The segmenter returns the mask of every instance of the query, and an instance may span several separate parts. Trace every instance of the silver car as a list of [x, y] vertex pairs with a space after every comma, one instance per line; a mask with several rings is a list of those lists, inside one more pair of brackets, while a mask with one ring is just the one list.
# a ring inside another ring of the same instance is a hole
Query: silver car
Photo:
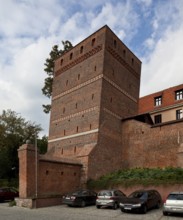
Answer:
[[169, 194], [164, 204], [163, 209], [163, 214], [166, 215], [173, 213], [183, 213], [183, 192], [173, 192]]
[[119, 190], [103, 190], [99, 192], [97, 196], [96, 202], [96, 206], [97, 208], [101, 208], [103, 206], [108, 207], [112, 207], [113, 209], [117, 209], [119, 206], [119, 202], [120, 204], [121, 199], [125, 198], [126, 196], [124, 193]]

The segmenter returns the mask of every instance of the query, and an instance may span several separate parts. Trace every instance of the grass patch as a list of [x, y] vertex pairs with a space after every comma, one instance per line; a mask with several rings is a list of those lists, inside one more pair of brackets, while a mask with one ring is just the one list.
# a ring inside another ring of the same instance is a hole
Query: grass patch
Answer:
[[128, 187], [136, 185], [142, 185], [146, 186], [151, 185], [157, 186], [158, 185], [163, 185], [178, 184], [183, 183], [183, 168], [178, 168], [168, 167], [166, 168], [138, 168], [122, 170], [117, 171], [103, 176], [97, 180], [89, 180], [87, 184], [88, 188], [95, 189], [99, 189], [112, 188], [115, 186], [120, 185], [126, 187]]

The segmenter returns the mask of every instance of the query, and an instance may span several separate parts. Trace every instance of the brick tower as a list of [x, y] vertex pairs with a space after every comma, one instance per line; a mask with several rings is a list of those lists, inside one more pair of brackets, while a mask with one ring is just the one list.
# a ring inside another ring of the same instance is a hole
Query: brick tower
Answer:
[[122, 153], [121, 119], [136, 114], [138, 110], [138, 105], [140, 81], [141, 62], [120, 40], [110, 29], [108, 26], [104, 26], [96, 32], [91, 35], [55, 61], [52, 100], [52, 105], [50, 122], [49, 139], [48, 154], [55, 157], [76, 159], [82, 162], [83, 168], [82, 182], [86, 182], [89, 179], [95, 179], [109, 172], [122, 168], [122, 162], [124, 159]]

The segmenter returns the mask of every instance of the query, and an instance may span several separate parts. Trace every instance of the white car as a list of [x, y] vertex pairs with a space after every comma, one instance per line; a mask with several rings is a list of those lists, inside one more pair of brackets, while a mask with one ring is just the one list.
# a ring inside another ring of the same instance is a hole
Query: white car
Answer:
[[163, 209], [163, 215], [165, 215], [165, 216], [169, 214], [176, 213], [182, 213], [183, 215], [183, 192], [173, 192], [169, 194], [164, 204]]

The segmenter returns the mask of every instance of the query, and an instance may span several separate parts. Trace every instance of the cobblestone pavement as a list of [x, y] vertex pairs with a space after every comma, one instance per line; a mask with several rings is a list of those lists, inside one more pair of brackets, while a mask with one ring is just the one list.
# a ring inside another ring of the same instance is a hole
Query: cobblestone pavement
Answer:
[[16, 207], [10, 207], [9, 208], [8, 203], [0, 203], [0, 220], [39, 220], [93, 220], [147, 220], [178, 220], [183, 218], [183, 216], [170, 216], [166, 217], [162, 215], [162, 210], [152, 210], [150, 211], [146, 214], [142, 214], [122, 213], [119, 208], [118, 210], [114, 210], [106, 208], [98, 209], [97, 210], [95, 206], [86, 207], [84, 208], [80, 208], [68, 207], [64, 205], [44, 208], [35, 209], [31, 209]]

